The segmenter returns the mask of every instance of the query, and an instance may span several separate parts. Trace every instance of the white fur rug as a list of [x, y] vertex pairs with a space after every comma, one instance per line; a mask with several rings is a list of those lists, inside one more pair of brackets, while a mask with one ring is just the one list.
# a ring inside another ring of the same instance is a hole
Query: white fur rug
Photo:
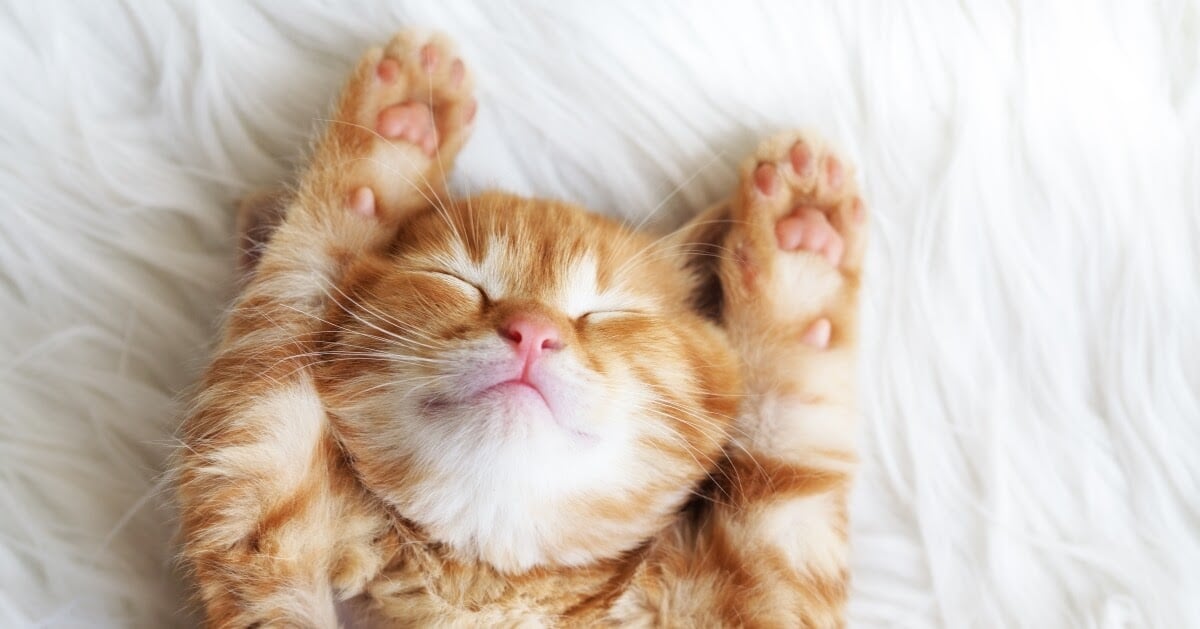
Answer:
[[579, 201], [599, 210], [668, 226], [729, 190], [735, 164], [765, 133], [800, 125], [826, 133], [856, 159], [873, 209], [863, 372], [865, 470], [854, 502], [854, 627], [1180, 627], [1200, 625], [1200, 127], [1200, 9], [1195, 2], [1018, 2], [395, 3], [350, 9], [282, 2], [9, 2], [0, 3], [0, 480], [0, 626], [164, 627], [190, 623], [170, 560], [171, 511], [155, 493], [178, 418], [177, 398], [198, 374], [233, 280], [232, 198], [282, 178], [358, 52], [406, 24], [442, 29], [455, 38], [480, 78], [479, 132], [461, 159], [457, 182], [464, 191], [494, 186]]

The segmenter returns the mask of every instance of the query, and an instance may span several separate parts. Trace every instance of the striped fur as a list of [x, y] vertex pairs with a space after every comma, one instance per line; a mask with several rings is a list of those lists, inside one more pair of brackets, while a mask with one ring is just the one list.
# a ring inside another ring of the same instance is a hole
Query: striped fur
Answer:
[[[839, 626], [846, 594], [846, 494], [854, 469], [854, 320], [862, 250], [860, 204], [852, 185], [792, 174], [780, 194], [763, 196], [754, 187], [756, 166], [786, 162], [789, 148], [806, 141], [821, 162], [837, 159], [806, 135], [770, 139], [745, 164], [742, 185], [729, 200], [670, 237], [655, 239], [571, 205], [492, 192], [463, 200], [448, 197], [444, 179], [472, 121], [471, 81], [446, 41], [407, 33], [363, 57], [294, 191], [250, 203], [243, 221], [262, 250], [245, 261], [252, 269], [187, 421], [175, 470], [182, 517], [183, 554], [210, 626], [335, 626], [341, 616], [387, 626]], [[778, 249], [774, 225], [795, 205], [818, 206], [847, 241], [846, 257], [835, 267], [813, 253]], [[538, 317], [558, 330], [557, 344], [536, 364], [537, 394], [500, 387], [512, 369], [511, 350], [499, 330], [517, 315]], [[427, 104], [437, 131], [437, 152], [375, 132], [382, 108], [410, 102]], [[802, 332], [821, 317], [834, 323], [828, 347], [806, 345]], [[350, 211], [362, 186], [374, 191], [374, 212]]]

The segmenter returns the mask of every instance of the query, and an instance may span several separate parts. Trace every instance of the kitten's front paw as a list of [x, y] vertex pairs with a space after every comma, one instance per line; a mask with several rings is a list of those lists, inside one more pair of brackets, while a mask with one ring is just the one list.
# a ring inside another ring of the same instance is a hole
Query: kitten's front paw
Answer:
[[794, 132], [768, 139], [741, 168], [741, 182], [733, 202], [733, 224], [725, 244], [729, 253], [721, 265], [726, 296], [725, 314], [736, 326], [771, 334], [796, 334], [798, 341], [822, 350], [838, 337], [838, 327], [851, 327], [856, 306], [855, 295], [865, 242], [865, 210], [847, 163], [813, 136]]
[[407, 142], [417, 147], [429, 158], [441, 151], [456, 151], [461, 144], [474, 118], [476, 106], [467, 69], [444, 36], [423, 37], [413, 32], [402, 32], [394, 37], [384, 49], [372, 51], [373, 72], [363, 93], [359, 123], [370, 128], [380, 136], [392, 142]]
[[[363, 185], [373, 190], [381, 216], [397, 216], [437, 200], [452, 163], [470, 133], [476, 110], [470, 73], [445, 36], [425, 36], [412, 32], [400, 32], [386, 46], [369, 50], [360, 61], [338, 105], [330, 129], [329, 152], [313, 159], [336, 180], [341, 194], [354, 195]], [[355, 210], [365, 214], [369, 204], [351, 204]]]

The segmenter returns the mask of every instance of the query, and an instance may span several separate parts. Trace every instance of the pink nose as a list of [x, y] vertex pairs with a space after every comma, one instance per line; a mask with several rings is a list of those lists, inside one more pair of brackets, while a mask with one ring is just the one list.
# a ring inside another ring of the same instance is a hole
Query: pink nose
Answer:
[[516, 351], [528, 363], [537, 358], [544, 350], [561, 348], [561, 342], [558, 328], [548, 320], [538, 317], [518, 313], [501, 326], [499, 331], [502, 336], [513, 344]]

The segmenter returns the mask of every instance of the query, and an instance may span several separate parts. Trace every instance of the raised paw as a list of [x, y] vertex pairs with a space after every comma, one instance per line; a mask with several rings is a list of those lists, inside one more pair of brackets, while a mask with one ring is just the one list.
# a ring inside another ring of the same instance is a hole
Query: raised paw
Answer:
[[795, 338], [810, 347], [826, 348], [852, 324], [865, 240], [866, 212], [848, 163], [810, 134], [791, 133], [768, 139], [741, 168], [741, 183], [732, 204], [733, 225], [727, 238], [724, 277], [727, 313], [744, 319], [742, 325], [794, 330]]
[[418, 147], [427, 157], [434, 157], [440, 150], [456, 150], [473, 120], [476, 108], [466, 67], [445, 38], [439, 35], [424, 37], [411, 32], [398, 34], [384, 49], [370, 53], [374, 67], [365, 90], [360, 108], [360, 123], [371, 128], [382, 137], [392, 142], [406, 142]]
[[381, 217], [395, 217], [431, 203], [442, 196], [447, 175], [473, 124], [477, 105], [472, 93], [472, 76], [445, 37], [404, 31], [393, 38], [386, 46], [369, 50], [361, 59], [340, 98], [326, 135], [313, 156], [312, 178], [315, 194], [349, 195], [364, 185], [373, 191]]

